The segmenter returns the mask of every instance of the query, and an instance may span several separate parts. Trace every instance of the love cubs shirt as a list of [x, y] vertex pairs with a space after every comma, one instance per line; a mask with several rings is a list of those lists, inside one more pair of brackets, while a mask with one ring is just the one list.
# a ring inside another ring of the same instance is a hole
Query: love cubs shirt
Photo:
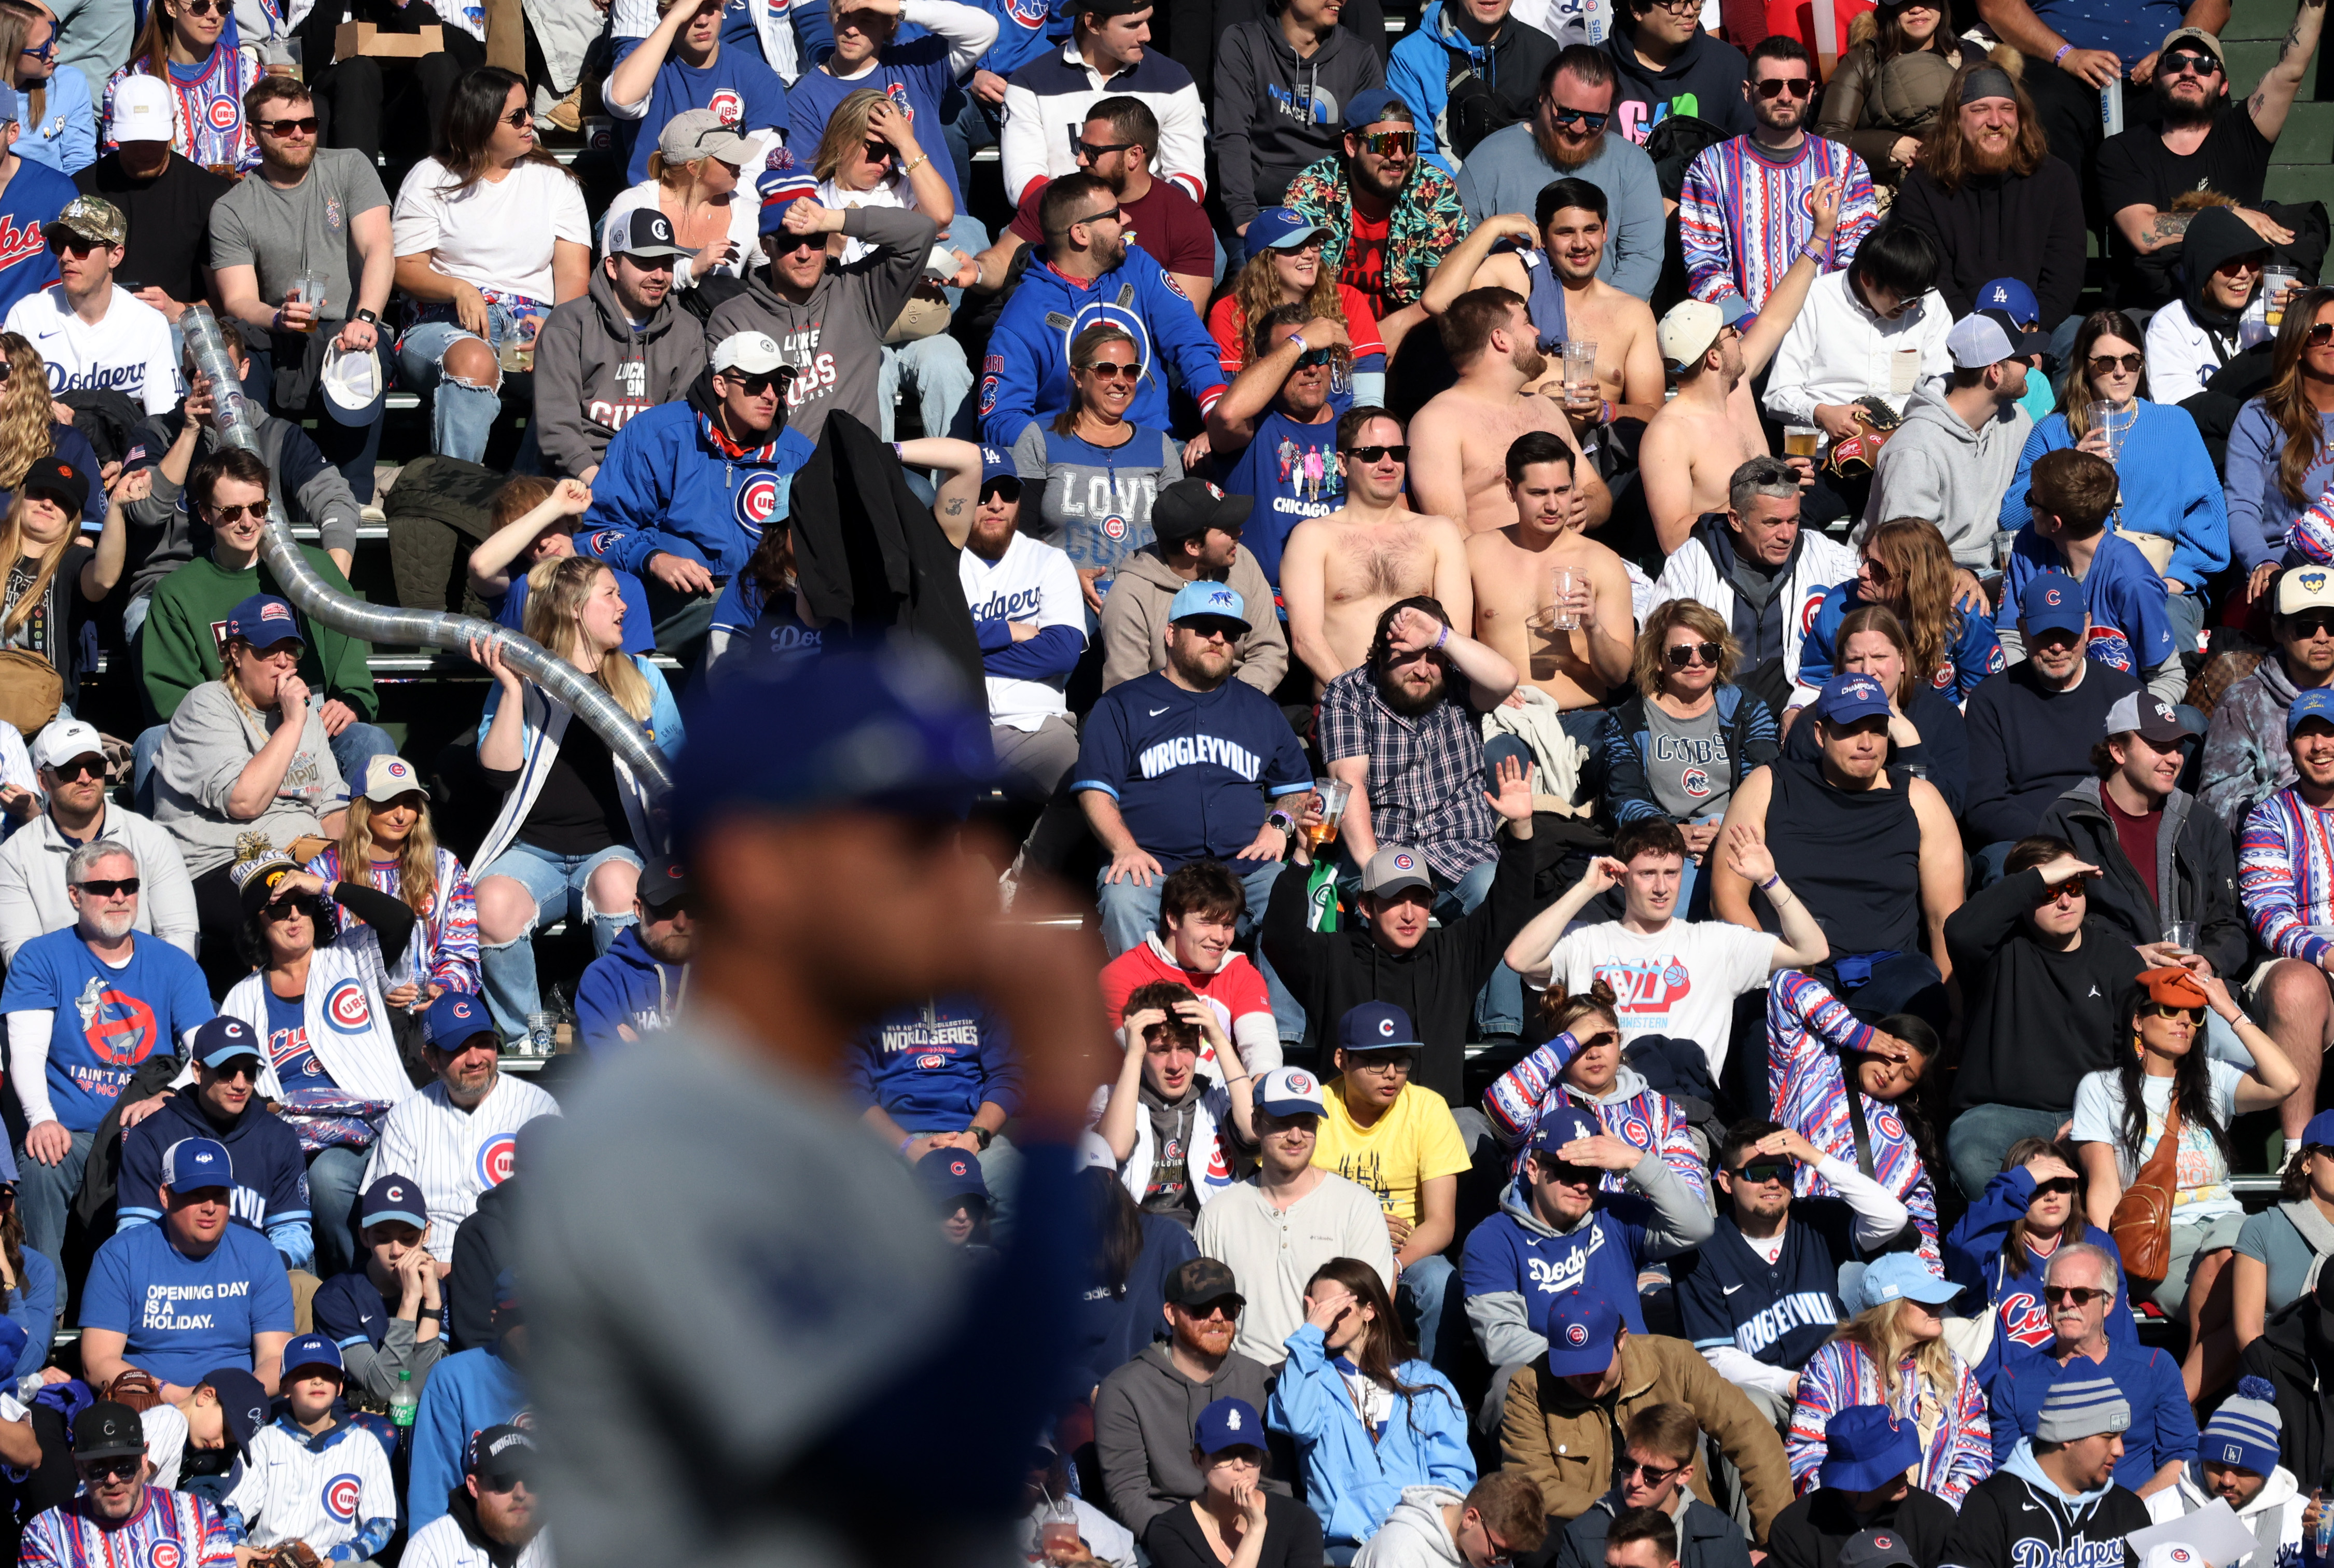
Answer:
[[21, 948], [0, 992], [0, 1012], [48, 1009], [53, 1013], [44, 1078], [50, 1108], [67, 1130], [94, 1131], [140, 1064], [157, 1050], [175, 1054], [178, 1039], [217, 1014], [196, 961], [168, 943], [140, 933], [132, 935], [130, 960], [118, 969], [101, 962], [72, 927], [43, 935]]
[[1624, 1045], [1652, 1034], [1695, 1041], [1710, 1055], [1714, 1070], [1722, 1066], [1731, 1035], [1731, 1016], [1737, 995], [1766, 985], [1776, 944], [1773, 935], [1723, 922], [1673, 920], [1658, 933], [1636, 934], [1617, 921], [1572, 930], [1556, 944], [1549, 956], [1553, 977], [1561, 980], [1567, 993], [1585, 992], [1600, 978], [1615, 992]]
[[1277, 704], [1252, 686], [1230, 678], [1211, 692], [1191, 692], [1155, 671], [1104, 692], [1084, 727], [1072, 791], [1100, 790], [1113, 797], [1134, 841], [1167, 868], [1198, 858], [1232, 859], [1253, 841], [1268, 809], [1267, 799], [1310, 790], [1313, 778], [1300, 744]]
[[91, 1269], [82, 1311], [82, 1327], [113, 1330], [127, 1335], [125, 1360], [165, 1381], [192, 1388], [207, 1372], [224, 1366], [250, 1370], [255, 1333], [294, 1331], [294, 1303], [283, 1261], [262, 1234], [230, 1223], [208, 1255], [190, 1258], [173, 1244], [167, 1224], [145, 1224], [118, 1234], [101, 1247]]

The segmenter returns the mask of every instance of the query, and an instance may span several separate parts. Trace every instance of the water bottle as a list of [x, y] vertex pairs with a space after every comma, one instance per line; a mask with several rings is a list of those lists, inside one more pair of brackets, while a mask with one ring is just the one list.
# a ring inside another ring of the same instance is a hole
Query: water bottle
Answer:
[[390, 1413], [392, 1423], [400, 1430], [401, 1437], [406, 1435], [414, 1423], [418, 1406], [418, 1397], [411, 1386], [411, 1371], [400, 1371], [398, 1387], [389, 1402]]
[[1610, 0], [1584, 0], [1581, 8], [1583, 23], [1589, 44], [1595, 47], [1603, 47], [1611, 27], [1611, 12]]

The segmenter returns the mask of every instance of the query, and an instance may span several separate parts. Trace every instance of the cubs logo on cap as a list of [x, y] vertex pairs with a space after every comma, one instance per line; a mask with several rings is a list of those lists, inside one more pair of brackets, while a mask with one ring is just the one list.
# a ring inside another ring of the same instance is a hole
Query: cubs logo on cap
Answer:
[[448, 992], [430, 1006], [427, 1017], [428, 1042], [438, 1050], [450, 1052], [462, 1049], [478, 1034], [493, 1034], [495, 1027], [480, 999], [462, 992]]
[[1302, 1069], [1283, 1067], [1264, 1074], [1258, 1081], [1255, 1104], [1268, 1114], [1281, 1119], [1302, 1115], [1324, 1115], [1325, 1107], [1318, 1081]]
[[1336, 1047], [1348, 1052], [1423, 1049], [1411, 1015], [1399, 1006], [1383, 1002], [1368, 1002], [1347, 1010], [1338, 1021]]
[[1581, 1322], [1576, 1321], [1567, 1325], [1565, 1331], [1565, 1337], [1567, 1343], [1576, 1348], [1586, 1345], [1588, 1338], [1587, 1327]]
[[359, 1226], [360, 1232], [380, 1223], [399, 1222], [421, 1231], [428, 1225], [427, 1208], [413, 1180], [400, 1174], [389, 1174], [376, 1179], [362, 1194], [359, 1206]]

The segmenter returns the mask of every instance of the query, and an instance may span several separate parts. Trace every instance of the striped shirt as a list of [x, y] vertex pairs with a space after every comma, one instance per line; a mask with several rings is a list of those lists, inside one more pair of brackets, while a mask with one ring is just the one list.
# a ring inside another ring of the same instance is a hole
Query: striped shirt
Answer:
[[[1606, 1132], [1646, 1152], [1657, 1153], [1702, 1203], [1709, 1204], [1708, 1171], [1697, 1149], [1687, 1118], [1671, 1099], [1646, 1086], [1641, 1074], [1624, 1066], [1609, 1096], [1602, 1101], [1563, 1081], [1561, 1076], [1579, 1049], [1571, 1033], [1566, 1031], [1533, 1050], [1494, 1082], [1483, 1103], [1500, 1142], [1510, 1149], [1510, 1175], [1519, 1174], [1528, 1155], [1528, 1137], [1541, 1118], [1567, 1100], [1596, 1117]], [[1607, 1171], [1600, 1183], [1600, 1191], [1616, 1197], [1631, 1191], [1625, 1172]]]
[[[447, 990], [478, 994], [482, 990], [475, 890], [465, 868], [454, 853], [441, 847], [435, 851], [435, 891], [432, 910], [416, 923], [405, 966]], [[352, 878], [393, 897], [402, 898], [400, 874], [396, 864], [375, 862], [369, 876]], [[329, 845], [306, 868], [333, 885], [346, 877], [338, 845]], [[343, 924], [362, 924], [362, 918], [343, 905], [337, 911]]]
[[2249, 814], [2239, 838], [2238, 888], [2248, 920], [2258, 941], [2278, 953], [2320, 965], [2332, 944], [2320, 932], [2334, 927], [2334, 813], [2308, 806], [2292, 786], [2264, 798]]
[[97, 1522], [86, 1494], [38, 1514], [24, 1531], [18, 1560], [21, 1568], [233, 1568], [235, 1560], [230, 1532], [222, 1515], [193, 1494], [147, 1486], [142, 1502], [125, 1522], [109, 1526]]
[[1797, 1400], [1784, 1440], [1796, 1495], [1802, 1496], [1820, 1485], [1819, 1471], [1826, 1456], [1828, 1421], [1841, 1409], [1857, 1405], [1885, 1404], [1902, 1421], [1915, 1422], [1924, 1435], [1914, 1484], [1958, 1509], [1969, 1488], [1995, 1470], [1987, 1399], [1972, 1370], [1956, 1353], [1947, 1352], [1957, 1380], [1952, 1390], [1929, 1389], [1923, 1381], [1914, 1357], [1907, 1355], [1898, 1369], [1895, 1399], [1886, 1398], [1879, 1367], [1860, 1345], [1835, 1339], [1817, 1350], [1801, 1373]]
[[1679, 207], [1680, 239], [1693, 296], [1715, 303], [1739, 293], [1759, 310], [1815, 233], [1808, 198], [1818, 179], [1837, 177], [1844, 182], [1836, 234], [1822, 260], [1823, 272], [1844, 268], [1876, 220], [1877, 208], [1866, 164], [1845, 145], [1810, 135], [1788, 155], [1770, 154], [1743, 135], [1712, 145], [1695, 156], [1685, 175]]
[[[1858, 1159], [1839, 1052], [1859, 1053], [1869, 1048], [1873, 1034], [1824, 983], [1803, 972], [1778, 971], [1769, 986], [1770, 1089], [1775, 1120], [1797, 1131], [1819, 1151], [1854, 1166]], [[1943, 1273], [1934, 1187], [1910, 1132], [1895, 1105], [1863, 1096], [1861, 1100], [1876, 1182], [1905, 1203], [1922, 1235], [1919, 1253], [1934, 1272]], [[1801, 1198], [1841, 1195], [1812, 1166], [1801, 1164], [1795, 1181], [1795, 1196]]]

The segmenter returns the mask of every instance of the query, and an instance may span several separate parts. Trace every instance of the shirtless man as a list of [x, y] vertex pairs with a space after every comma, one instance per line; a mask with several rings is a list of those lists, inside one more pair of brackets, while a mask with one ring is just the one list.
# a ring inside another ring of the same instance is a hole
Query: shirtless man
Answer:
[[[1463, 518], [1471, 533], [1506, 528], [1517, 520], [1516, 503], [1506, 484], [1506, 453], [1516, 439], [1532, 430], [1553, 432], [1577, 454], [1580, 447], [1562, 407], [1555, 399], [1524, 393], [1547, 370], [1523, 296], [1507, 288], [1485, 287], [1461, 294], [1437, 324], [1458, 381], [1420, 410], [1411, 422], [1413, 500], [1424, 511]], [[1575, 479], [1586, 528], [1600, 528], [1612, 513], [1612, 496], [1593, 467], [1577, 467]]]
[[[1819, 179], [1810, 190], [1817, 231], [1744, 334], [1725, 323], [1720, 306], [1689, 298], [1665, 314], [1658, 330], [1659, 353], [1680, 370], [1677, 394], [1649, 421], [1637, 451], [1644, 493], [1660, 548], [1665, 555], [1679, 549], [1702, 515], [1725, 509], [1731, 476], [1750, 458], [1770, 455], [1750, 382], [1770, 361], [1802, 305], [1838, 221], [1839, 181]], [[1793, 459], [1805, 484], [1812, 481], [1812, 459]]]
[[[1577, 437], [1585, 442], [1600, 427], [1625, 417], [1648, 421], [1664, 403], [1664, 383], [1654, 316], [1646, 304], [1596, 277], [1608, 235], [1606, 192], [1587, 180], [1569, 178], [1551, 182], [1539, 195], [1538, 222], [1519, 213], [1488, 218], [1438, 266], [1422, 301], [1430, 315], [1439, 315], [1461, 294], [1475, 286], [1502, 286], [1524, 297], [1548, 368], [1527, 391], [1562, 399], [1562, 349], [1567, 341], [1596, 345], [1596, 391], [1564, 405]], [[1541, 248], [1493, 254], [1492, 246], [1505, 238]]]
[[[1597, 706], [1630, 674], [1635, 637], [1631, 581], [1618, 554], [1579, 531], [1575, 521], [1574, 453], [1559, 438], [1536, 431], [1516, 440], [1506, 456], [1507, 480], [1519, 514], [1515, 525], [1470, 536], [1465, 547], [1474, 605], [1473, 635], [1513, 663], [1524, 680], [1549, 694], [1564, 711]], [[1558, 605], [1553, 576], [1558, 566], [1575, 571], [1577, 586], [1560, 604], [1577, 621], [1577, 630], [1557, 630], [1550, 620]]]
[[1300, 522], [1289, 536], [1282, 557], [1280, 587], [1294, 652], [1314, 675], [1316, 695], [1335, 677], [1363, 663], [1381, 615], [1402, 598], [1432, 597], [1447, 607], [1455, 624], [1469, 625], [1472, 614], [1466, 532], [1452, 518], [1413, 512], [1403, 501], [1407, 457], [1401, 423], [1382, 407], [1350, 410], [1337, 423], [1336, 464], [1345, 482], [1347, 503], [1334, 512]]

